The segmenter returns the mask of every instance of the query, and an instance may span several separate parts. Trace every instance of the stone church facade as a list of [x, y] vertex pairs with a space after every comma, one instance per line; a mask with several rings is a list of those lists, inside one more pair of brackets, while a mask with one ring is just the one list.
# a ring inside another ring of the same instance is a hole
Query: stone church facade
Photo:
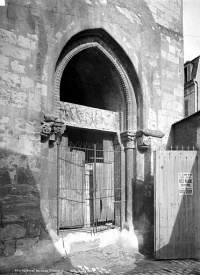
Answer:
[[[65, 156], [78, 144], [87, 149], [88, 144], [101, 144], [103, 152], [100, 157], [94, 155], [91, 162], [82, 154], [83, 150], [77, 150], [77, 159], [84, 161], [84, 171], [89, 170], [93, 173], [103, 170], [105, 174], [112, 170], [112, 179], [109, 187], [113, 200], [106, 199], [105, 213], [110, 206], [110, 214], [101, 219], [97, 214], [96, 223], [101, 220], [104, 225], [113, 220], [113, 224], [129, 230], [134, 229], [143, 252], [153, 250], [154, 207], [153, 200], [153, 150], [161, 147], [166, 148], [170, 142], [170, 128], [173, 123], [183, 118], [183, 53], [182, 0], [161, 1], [153, 0], [75, 0], [6, 0], [6, 7], [0, 7], [0, 171], [0, 204], [1, 214], [0, 219], [0, 253], [4, 256], [12, 255], [19, 249], [31, 244], [36, 240], [48, 238], [51, 230], [58, 234], [61, 227], [68, 228], [65, 219], [62, 227], [60, 214], [62, 201], [60, 182], [67, 182], [69, 178], [69, 166], [62, 168], [61, 160], [64, 155], [65, 163], [70, 160]], [[81, 211], [84, 220], [86, 211], [98, 212], [104, 209], [104, 197], [97, 198], [95, 209], [89, 207]], [[70, 227], [84, 226], [84, 221], [73, 223], [81, 208], [76, 208], [71, 216]], [[85, 172], [81, 171], [81, 177], [74, 176], [74, 182], [86, 183]], [[120, 152], [120, 164], [115, 166], [115, 152]], [[103, 164], [113, 162], [112, 169]], [[112, 156], [107, 153], [108, 149], [112, 151]], [[100, 163], [94, 166], [98, 157]], [[66, 209], [72, 206], [66, 203]], [[87, 221], [92, 224], [92, 218]], [[82, 203], [85, 203], [82, 195]]]

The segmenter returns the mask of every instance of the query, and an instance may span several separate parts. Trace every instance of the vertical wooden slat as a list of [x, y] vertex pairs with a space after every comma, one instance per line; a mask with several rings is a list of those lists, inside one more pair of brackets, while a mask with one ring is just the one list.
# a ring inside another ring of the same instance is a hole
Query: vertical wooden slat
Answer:
[[84, 172], [83, 165], [85, 157], [85, 152], [78, 150], [74, 150], [70, 151], [70, 150], [66, 145], [64, 141], [60, 150], [60, 227], [66, 227], [83, 226], [83, 170]]
[[114, 205], [115, 223], [117, 226], [121, 226], [122, 225], [121, 212], [122, 205], [121, 200], [121, 161], [121, 150], [120, 145], [116, 146], [115, 145], [114, 156]]
[[121, 211], [122, 223], [122, 227], [125, 223], [125, 219], [126, 215], [125, 209], [126, 201], [125, 188], [126, 190], [125, 185], [125, 152], [123, 149], [121, 152], [121, 180], [120, 178], [121, 182]]
[[178, 173], [181, 171], [180, 164], [179, 152], [177, 151], [172, 151], [172, 156], [174, 156], [174, 162], [172, 167], [174, 182], [172, 183], [171, 190], [171, 216], [172, 236], [171, 238], [172, 248], [171, 252], [170, 257], [171, 258], [175, 257], [177, 260], [179, 251], [177, 248], [178, 246], [175, 244], [178, 242], [179, 234], [178, 230], [175, 229], [174, 225], [174, 221], [176, 221], [176, 225], [178, 228], [178, 216], [180, 201], [179, 203], [180, 198], [178, 192]]
[[[156, 152], [155, 155], [155, 208], [155, 254], [157, 259], [172, 259], [197, 257], [199, 249], [194, 246], [200, 244], [194, 241], [199, 237], [199, 210], [197, 213], [195, 209], [200, 209], [199, 188], [198, 184], [199, 174], [199, 168], [200, 162], [198, 157], [198, 162], [197, 164], [196, 156], [196, 152], [182, 151], [177, 152], [171, 151], [166, 151], [162, 152]], [[179, 195], [178, 173], [193, 173], [194, 187], [194, 195]]]
[[195, 184], [196, 188], [196, 201], [194, 205], [194, 206], [196, 210], [196, 227], [195, 240], [196, 250], [195, 248], [196, 253], [195, 256], [196, 258], [200, 258], [200, 224], [200, 153], [198, 150], [197, 155], [197, 184]]
[[192, 245], [194, 245], [190, 248], [192, 249], [191, 254], [192, 254], [192, 258], [198, 258], [199, 243], [199, 239], [197, 235], [198, 233], [197, 231], [199, 220], [198, 214], [200, 207], [198, 196], [199, 196], [199, 189], [198, 170], [198, 152], [194, 152], [193, 156], [194, 160], [193, 175], [193, 194], [194, 200], [191, 195], [191, 199], [193, 199], [193, 200], [191, 212], [191, 218], [193, 221], [192, 235], [190, 231], [190, 233], [192, 241]]

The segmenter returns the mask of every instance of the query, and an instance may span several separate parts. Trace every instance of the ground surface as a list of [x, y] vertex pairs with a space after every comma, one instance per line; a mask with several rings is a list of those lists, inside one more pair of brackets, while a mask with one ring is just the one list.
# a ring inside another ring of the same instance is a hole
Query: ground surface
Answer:
[[101, 249], [97, 249], [76, 253], [71, 254], [70, 259], [71, 264], [74, 268], [68, 271], [66, 268], [65, 260], [58, 262], [54, 265], [54, 270], [61, 270], [60, 274], [117, 274], [125, 274], [129, 275], [134, 274], [146, 275], [153, 274], [195, 274], [195, 275], [200, 274], [200, 262], [192, 260], [185, 260], [177, 261], [179, 260], [165, 261], [156, 261], [150, 257], [146, 257], [138, 253], [136, 253], [131, 249], [127, 247], [122, 247], [118, 245], [111, 245]]
[[69, 257], [65, 259], [59, 260], [50, 268], [42, 268], [38, 267], [37, 269], [26, 269], [20, 268], [16, 269], [14, 273], [10, 272], [0, 273], [1, 274], [16, 274], [20, 275], [31, 274], [35, 274], [66, 275], [81, 274], [94, 275], [104, 274], [117, 275], [121, 274], [128, 275], [136, 274], [140, 275], [161, 274], [196, 274], [194, 275], [200, 274], [200, 262], [193, 260], [182, 260], [160, 261], [156, 261], [150, 257], [146, 257], [141, 254], [134, 252], [134, 250], [128, 247], [123, 247], [119, 245], [111, 245], [104, 248], [97, 248], [84, 251], [80, 252], [75, 252], [69, 255]]

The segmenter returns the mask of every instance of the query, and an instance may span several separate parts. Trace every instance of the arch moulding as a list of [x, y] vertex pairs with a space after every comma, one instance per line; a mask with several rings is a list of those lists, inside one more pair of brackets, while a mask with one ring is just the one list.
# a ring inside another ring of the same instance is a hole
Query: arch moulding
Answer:
[[126, 131], [131, 131], [132, 133], [132, 117], [133, 109], [132, 111], [133, 106], [130, 91], [133, 89], [130, 89], [130, 85], [128, 82], [126, 74], [117, 60], [103, 47], [98, 43], [96, 42], [87, 42], [89, 43], [82, 44], [78, 46], [72, 50], [67, 54], [65, 56], [61, 62], [58, 66], [56, 70], [55, 76], [54, 95], [55, 112], [56, 116], [58, 116], [60, 107], [59, 103], [60, 93], [60, 84], [63, 72], [69, 62], [75, 55], [84, 50], [90, 48], [95, 48], [98, 50], [107, 57], [110, 61], [115, 70], [119, 76], [122, 86], [126, 104]]

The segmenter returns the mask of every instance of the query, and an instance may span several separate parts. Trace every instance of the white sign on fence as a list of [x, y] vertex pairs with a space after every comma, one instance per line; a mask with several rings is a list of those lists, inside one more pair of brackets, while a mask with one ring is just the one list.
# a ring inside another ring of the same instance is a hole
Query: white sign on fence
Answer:
[[178, 183], [179, 191], [179, 195], [193, 195], [193, 174], [191, 173], [178, 173]]
[[0, 0], [0, 6], [5, 6], [5, 0]]

